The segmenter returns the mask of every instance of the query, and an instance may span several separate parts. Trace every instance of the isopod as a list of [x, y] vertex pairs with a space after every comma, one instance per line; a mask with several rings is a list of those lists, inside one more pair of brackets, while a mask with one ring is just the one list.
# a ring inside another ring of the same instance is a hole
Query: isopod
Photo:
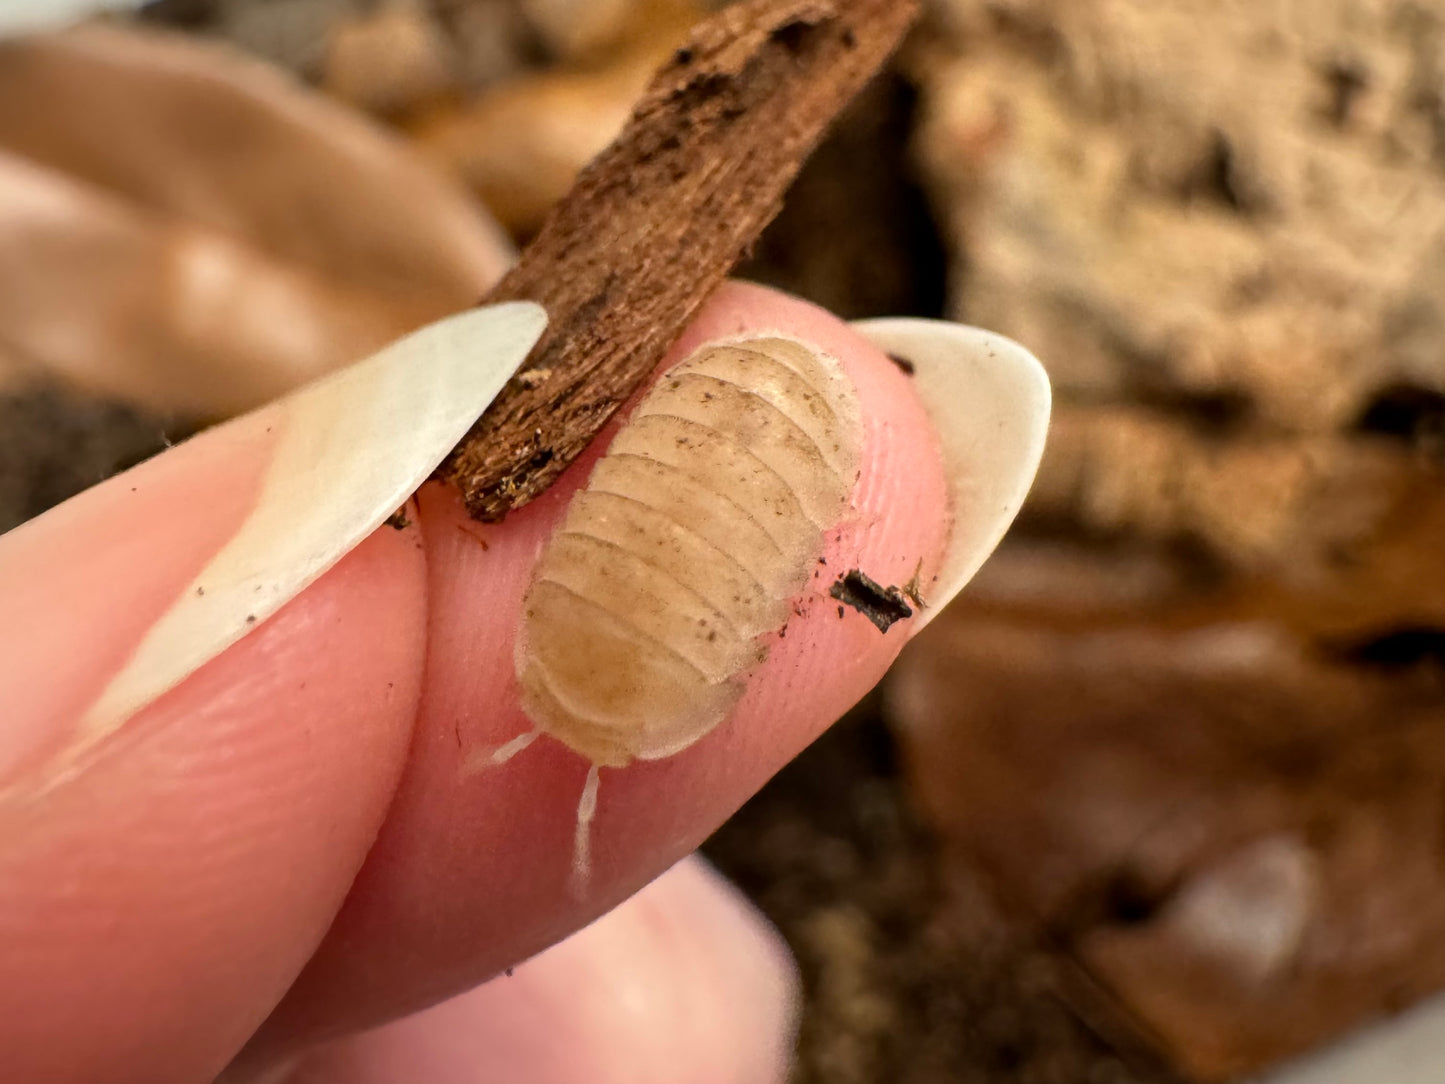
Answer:
[[747, 674], [766, 657], [765, 635], [785, 625], [791, 601], [805, 588], [829, 530], [844, 516], [858, 470], [862, 429], [856, 394], [835, 359], [790, 339], [770, 335], [705, 346], [676, 365], [643, 397], [569, 505], [564, 521], [543, 548], [525, 596], [515, 658], [522, 706], [535, 728], [495, 751], [490, 762], [503, 762], [546, 733], [592, 762], [578, 813], [574, 877], [584, 883], [589, 870], [589, 839], [600, 768], [671, 756], [699, 740], [726, 719], [745, 691]]

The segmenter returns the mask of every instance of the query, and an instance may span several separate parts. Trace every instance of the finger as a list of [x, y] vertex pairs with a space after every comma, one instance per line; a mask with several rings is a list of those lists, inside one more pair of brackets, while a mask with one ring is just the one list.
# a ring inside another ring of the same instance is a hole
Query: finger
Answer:
[[[568, 894], [578, 803], [590, 764], [555, 741], [543, 739], [502, 767], [476, 774], [465, 769], [475, 751], [496, 748], [531, 726], [518, 706], [512, 649], [524, 590], [537, 555], [591, 466], [581, 461], [547, 494], [494, 529], [468, 523], [453, 493], [434, 488], [422, 494], [430, 592], [428, 673], [411, 760], [388, 821], [327, 941], [249, 1050], [244, 1065], [253, 1066], [310, 1042], [384, 1021], [445, 999], [552, 943], [637, 889], [695, 847], [785, 763], [875, 684], [907, 638], [907, 621], [884, 633], [828, 596], [833, 577], [859, 567], [881, 584], [906, 584], [919, 569], [924, 587], [943, 562], [950, 489], [933, 424], [904, 371], [821, 310], [756, 288], [736, 286], [720, 291], [669, 357], [674, 361], [703, 342], [760, 330], [785, 331], [837, 356], [864, 406], [864, 449], [851, 512], [828, 537], [816, 572], [729, 722], [675, 756], [605, 772], [592, 837], [594, 864], [585, 898]], [[992, 520], [996, 508], [960, 508], [965, 515]]]
[[307, 1056], [289, 1084], [502, 1084], [523, 1079], [533, 1084], [669, 1084], [682, 1080], [703, 1084], [780, 1084], [786, 1078], [797, 1014], [797, 979], [785, 944], [737, 892], [698, 858], [685, 860], [614, 911], [506, 975], [433, 1008], [384, 1027], [324, 1047]]
[[[294, 605], [133, 721], [103, 761], [37, 800], [9, 802], [0, 813], [0, 1064], [3, 1078], [38, 1082], [104, 1079], [106, 1065], [127, 1067], [110, 1079], [195, 1080], [215, 1072], [275, 1001], [327, 925], [378, 826], [402, 763], [417, 699], [424, 625], [424, 567], [412, 540], [387, 531], [364, 544]], [[52, 739], [43, 716], [67, 717], [102, 685], [142, 623], [164, 606], [171, 568], [182, 568], [208, 538], [177, 538], [117, 513], [103, 521], [77, 516], [76, 529], [134, 530], [133, 543], [151, 544], [143, 562], [112, 551], [80, 573], [73, 563], [92, 559], [80, 544], [30, 562], [33, 584], [6, 583], [6, 597], [24, 599], [28, 630], [11, 628], [5, 639], [8, 738]], [[152, 473], [158, 517], [177, 512], [170, 502], [205, 497]], [[158, 572], [152, 579], [110, 579], [109, 568], [125, 576], [137, 566]], [[325, 664], [313, 666], [309, 641], [327, 640]], [[53, 750], [42, 743], [23, 750], [38, 760]], [[79, 639], [86, 649], [65, 657]], [[157, 570], [151, 558], [176, 564]]]
[[[68, 771], [35, 792], [0, 794], [0, 949], [13, 980], [0, 987], [0, 1045], [17, 1080], [202, 1080], [213, 1073], [289, 984], [347, 891], [391, 796], [414, 720], [423, 721], [397, 817], [326, 949], [259, 1051], [388, 1017], [448, 995], [561, 937], [672, 863], [879, 674], [897, 645], [826, 623], [775, 651], [754, 704], [690, 755], [617, 773], [602, 809], [595, 894], [579, 902], [557, 894], [567, 867], [581, 765], [564, 750], [544, 748], [485, 782], [460, 776], [456, 725], [472, 725], [462, 744], [480, 745], [519, 726], [508, 649], [527, 570], [585, 466], [553, 494], [491, 531], [484, 551], [448, 494], [427, 492], [421, 527], [379, 533], [268, 621], [264, 618], [311, 576], [286, 571], [324, 567], [303, 544], [315, 526], [356, 525], [345, 513], [394, 462], [416, 460], [418, 441], [441, 456], [454, 440], [432, 416], [449, 405], [463, 428], [481, 410], [467, 370], [402, 351], [403, 374], [370, 409], [301, 411], [294, 401], [208, 434], [6, 537], [0, 545], [0, 593], [25, 620], [0, 629], [0, 682], [11, 708], [0, 747], [0, 784], [31, 781], [60, 759]], [[711, 305], [691, 340], [758, 327], [793, 329], [854, 358], [849, 372], [896, 382], [865, 402], [876, 450], [908, 452], [890, 433], [913, 433], [922, 466], [870, 452], [856, 499], [869, 523], [845, 535], [888, 576], [889, 522], [911, 524], [925, 507], [940, 540], [937, 450], [927, 448], [928, 423], [893, 367], [820, 313], [755, 291], [731, 291]], [[234, 625], [249, 603], [234, 596], [253, 581], [267, 590], [251, 634], [215, 658], [235, 637], [207, 626], [212, 600]], [[194, 597], [229, 559], [229, 591]], [[786, 677], [826, 671], [831, 684], [818, 692]], [[239, 575], [258, 562], [278, 578]], [[813, 642], [838, 657], [809, 662]]]
[[[380, 530], [273, 617], [286, 598], [328, 563], [326, 545], [345, 550], [346, 511], [372, 500], [393, 508], [459, 436], [535, 340], [536, 322], [489, 374], [485, 351], [471, 351], [459, 370], [439, 342], [489, 343], [517, 310], [501, 307], [457, 317], [280, 404], [199, 437], [0, 538], [0, 685], [5, 706], [0, 751], [0, 1079], [34, 1081], [193, 1081], [212, 1078], [279, 997], [328, 925], [377, 830], [404, 759], [416, 708], [425, 646], [425, 570], [419, 530]], [[371, 432], [368, 447], [345, 435], [359, 422]]]

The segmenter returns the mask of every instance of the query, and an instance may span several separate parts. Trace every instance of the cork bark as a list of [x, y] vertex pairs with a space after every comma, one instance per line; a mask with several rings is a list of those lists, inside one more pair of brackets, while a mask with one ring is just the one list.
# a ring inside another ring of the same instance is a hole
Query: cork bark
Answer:
[[951, 880], [982, 871], [1008, 912], [1082, 977], [1061, 991], [1119, 1046], [1151, 1048], [1184, 1078], [1216, 1083], [1254, 1074], [1444, 988], [1445, 660], [1445, 274], [1444, 10], [1406, 0], [1317, 0], [1309, 5], [1221, 5], [1210, 0], [938, 0], [938, 27], [912, 58], [926, 119], [915, 143], [956, 258], [951, 311], [1025, 342], [1048, 364], [1057, 397], [1048, 452], [1020, 524], [967, 593], [912, 644], [891, 679], [891, 712], [915, 789], [941, 839]]

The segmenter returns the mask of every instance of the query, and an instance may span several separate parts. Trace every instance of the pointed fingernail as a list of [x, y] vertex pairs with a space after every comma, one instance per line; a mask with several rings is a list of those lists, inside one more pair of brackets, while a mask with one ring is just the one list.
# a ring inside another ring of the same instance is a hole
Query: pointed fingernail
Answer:
[[1445, 997], [1437, 994], [1432, 998], [1375, 1023], [1254, 1079], [1256, 1084], [1436, 1084], [1440, 1077], [1440, 1066], [1445, 1063]]
[[464, 435], [524, 360], [546, 327], [545, 310], [533, 303], [515, 302], [467, 311], [422, 328], [366, 359], [315, 382], [256, 412], [226, 424], [240, 427], [264, 422], [278, 434], [258, 497], [238, 529], [144, 636], [132, 656], [85, 714], [69, 762], [119, 728], [122, 723], [246, 635], [324, 573], [402, 506]]
[[1014, 519], [1034, 479], [1042, 454], [1050, 416], [1051, 392], [1046, 372], [1038, 360], [1020, 345], [997, 335], [959, 324], [911, 318], [860, 321], [852, 326], [882, 351], [908, 363], [919, 396], [939, 435], [950, 491], [951, 534], [930, 600], [915, 627], [920, 629], [963, 589], [1001, 540]]

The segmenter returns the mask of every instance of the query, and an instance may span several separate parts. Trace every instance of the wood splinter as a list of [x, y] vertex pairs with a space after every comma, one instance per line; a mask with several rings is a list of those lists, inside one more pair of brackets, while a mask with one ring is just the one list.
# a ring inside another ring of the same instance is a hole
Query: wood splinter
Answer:
[[458, 485], [474, 518], [493, 522], [542, 493], [650, 374], [699, 308], [780, 209], [783, 193], [838, 114], [885, 62], [917, 15], [917, 0], [743, 0], [696, 26], [691, 38], [658, 73], [618, 139], [582, 171], [571, 190], [487, 301], [533, 300], [546, 308], [550, 325], [528, 361], [439, 469], [437, 475]]

